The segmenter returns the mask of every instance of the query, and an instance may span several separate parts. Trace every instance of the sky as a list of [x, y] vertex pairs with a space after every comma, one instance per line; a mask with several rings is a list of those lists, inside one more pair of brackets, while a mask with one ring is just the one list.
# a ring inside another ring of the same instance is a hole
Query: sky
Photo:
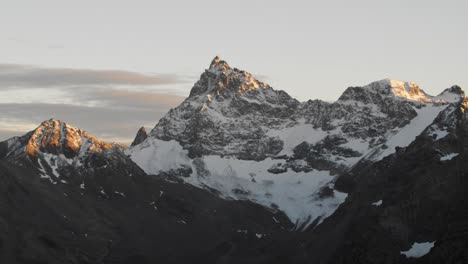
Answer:
[[41, 121], [54, 117], [86, 130], [103, 139], [129, 144], [141, 125], [151, 129], [169, 109], [175, 107], [188, 95], [193, 84], [215, 56], [219, 55], [232, 66], [249, 71], [278, 90], [284, 90], [299, 100], [317, 99], [335, 101], [348, 86], [361, 86], [380, 79], [388, 78], [417, 82], [428, 94], [437, 94], [454, 83], [468, 90], [468, 1], [401, 0], [309, 1], [244, 0], [228, 1], [201, 0], [197, 1], [91, 0], [72, 1], [60, 0], [16, 0], [0, 2], [0, 140], [22, 134], [37, 127]]

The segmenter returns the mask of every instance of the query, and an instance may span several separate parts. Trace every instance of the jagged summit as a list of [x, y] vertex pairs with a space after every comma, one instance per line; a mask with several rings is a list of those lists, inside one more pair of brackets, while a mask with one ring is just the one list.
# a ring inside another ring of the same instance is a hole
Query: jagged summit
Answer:
[[256, 79], [248, 72], [230, 67], [227, 62], [216, 56], [211, 63], [209, 68], [202, 74], [199, 81], [195, 84], [190, 93], [189, 99], [195, 98], [208, 101], [209, 102], [213, 99], [216, 101], [221, 101], [235, 97], [240, 94], [247, 96], [254, 100], [265, 101], [267, 97], [277, 96], [278, 92], [273, 90], [271, 86]]
[[[374, 82], [364, 86], [348, 88], [335, 104], [316, 100], [302, 103], [280, 90], [275, 90], [267, 84], [258, 81], [248, 72], [230, 66], [218, 56], [211, 61], [210, 69], [206, 70], [192, 88], [190, 95], [185, 101], [162, 118], [151, 132], [149, 137], [164, 140], [176, 140], [188, 151], [192, 157], [208, 154], [233, 155], [239, 158], [250, 159], [261, 159], [290, 151], [295, 147], [284, 140], [275, 136], [282, 127], [297, 127], [309, 125], [322, 131], [333, 131], [339, 129], [348, 137], [368, 140], [367, 144], [371, 148], [383, 141], [388, 130], [401, 128], [410, 122], [427, 103], [451, 103], [461, 96], [449, 91], [442, 97], [434, 97], [425, 93], [416, 83], [387, 79]], [[302, 143], [294, 140], [294, 144]]]
[[23, 136], [10, 139], [6, 141], [6, 142], [9, 147], [9, 153], [6, 153], [5, 156], [15, 156], [23, 154], [34, 156], [44, 153], [55, 155], [63, 155], [67, 158], [71, 158], [79, 156], [87, 152], [101, 152], [117, 145], [111, 144], [100, 140], [91, 134], [85, 131], [70, 125], [60, 120], [52, 118], [41, 123], [37, 128]]
[[220, 58], [219, 56], [215, 56], [215, 57], [210, 64], [209, 70], [217, 71], [221, 71], [225, 70], [230, 69], [230, 67], [228, 63]]
[[441, 102], [446, 103], [451, 103], [460, 101], [464, 96], [464, 92], [460, 87], [455, 85], [445, 90], [437, 96], [432, 96], [423, 91], [417, 83], [390, 79], [384, 79], [382, 80], [373, 82], [367, 85], [360, 87], [348, 87], [338, 100], [342, 102], [351, 101], [355, 101], [367, 104], [371, 103], [374, 104], [379, 104], [388, 99], [393, 99], [404, 100], [417, 103]]

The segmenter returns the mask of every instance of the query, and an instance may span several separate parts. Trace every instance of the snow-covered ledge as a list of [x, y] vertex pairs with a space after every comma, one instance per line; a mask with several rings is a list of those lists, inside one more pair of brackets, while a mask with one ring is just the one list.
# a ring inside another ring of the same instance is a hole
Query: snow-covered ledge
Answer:
[[414, 243], [408, 251], [405, 251], [399, 252], [404, 255], [408, 258], [418, 258], [423, 256], [429, 253], [432, 247], [434, 246], [435, 242], [436, 241], [432, 242], [428, 242], [418, 243]]

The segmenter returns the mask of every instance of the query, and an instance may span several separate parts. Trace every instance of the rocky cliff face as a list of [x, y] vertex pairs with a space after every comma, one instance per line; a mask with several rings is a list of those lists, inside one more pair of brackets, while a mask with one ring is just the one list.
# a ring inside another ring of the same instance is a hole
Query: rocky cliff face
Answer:
[[[336, 183], [337, 188], [349, 193], [349, 197], [336, 212], [314, 231], [310, 229], [306, 249], [307, 259], [325, 263], [464, 263], [468, 261], [468, 255], [466, 249], [468, 240], [467, 221], [468, 211], [465, 206], [468, 196], [466, 191], [468, 187], [466, 159], [468, 126], [465, 99], [461, 102], [447, 106], [435, 119], [410, 145], [404, 148], [398, 148], [396, 152], [369, 166], [358, 166], [340, 177]], [[452, 90], [459, 90], [455, 86]]]
[[[463, 92], [455, 87], [446, 90], [439, 96], [430, 96], [413, 83], [390, 80], [378, 81], [365, 86], [348, 88], [338, 100], [332, 103], [316, 100], [300, 102], [290, 97], [286, 92], [275, 90], [270, 86], [257, 80], [249, 73], [229, 66], [225, 61], [216, 57], [191, 90], [190, 95], [181, 105], [169, 111], [150, 133], [147, 139], [127, 152], [135, 162], [149, 174], [168, 174], [179, 175], [186, 181], [197, 186], [218, 190], [224, 197], [253, 200], [266, 206], [283, 210], [299, 225], [306, 223], [318, 223], [333, 212], [346, 196], [334, 190], [333, 185], [336, 176], [347, 171], [361, 161], [376, 161], [394, 152], [397, 146], [403, 147], [409, 145], [446, 107], [463, 99]], [[307, 207], [305, 211], [296, 208]]]
[[51, 119], [41, 123], [41, 125], [29, 133], [21, 137], [14, 138], [1, 143], [8, 146], [4, 148], [3, 158], [14, 158], [23, 155], [37, 156], [43, 154], [62, 155], [66, 158], [73, 158], [85, 155], [92, 152], [102, 152], [118, 145], [111, 144], [98, 140], [97, 138], [85, 131], [69, 125], [60, 120]]
[[123, 149], [121, 145], [105, 142], [98, 139], [89, 133], [85, 131], [72, 126], [60, 120], [51, 119], [41, 123], [36, 129], [20, 137], [16, 137], [0, 143], [0, 158], [19, 165], [32, 164], [40, 174], [42, 178], [56, 184], [61, 182], [66, 183], [70, 181], [78, 181], [78, 179], [72, 179], [75, 175], [91, 172], [106, 164], [97, 167], [95, 163], [102, 157], [106, 157], [109, 161], [113, 160], [115, 164], [120, 163], [124, 164], [131, 162], [123, 153]]
[[282, 143], [277, 139], [270, 137], [266, 134], [270, 128], [280, 127], [284, 125], [284, 121], [288, 121], [292, 115], [299, 102], [282, 91], [275, 91], [270, 86], [255, 79], [250, 73], [230, 67], [226, 62], [217, 57], [212, 62], [209, 69], [202, 74], [199, 81], [193, 87], [188, 98], [178, 107], [172, 110], [160, 120], [158, 124], [150, 133], [151, 137], [163, 140], [177, 140], [188, 151], [191, 158], [209, 154], [230, 155], [245, 159], [262, 159], [266, 157], [276, 155], [282, 149]]
[[131, 144], [131, 146], [133, 146], [137, 145], [141, 143], [146, 139], [148, 135], [145, 128], [143, 127], [141, 127], [138, 131], [134, 140]]

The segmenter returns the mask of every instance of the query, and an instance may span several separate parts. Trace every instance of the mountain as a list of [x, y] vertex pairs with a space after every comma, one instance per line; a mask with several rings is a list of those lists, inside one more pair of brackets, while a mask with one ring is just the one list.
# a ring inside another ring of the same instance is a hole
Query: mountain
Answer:
[[[41, 178], [48, 180], [55, 184], [59, 182], [67, 183], [73, 176], [79, 170], [96, 170], [94, 156], [111, 157], [123, 163], [130, 161], [123, 155], [121, 145], [105, 142], [98, 139], [89, 133], [58, 120], [52, 119], [43, 122], [34, 130], [21, 137], [15, 137], [0, 143], [0, 158], [16, 164], [30, 164], [34, 166], [41, 175]], [[100, 168], [107, 165], [103, 164]]]
[[122, 146], [102, 141], [87, 132], [55, 119], [50, 119], [42, 123], [39, 127], [23, 136], [0, 142], [0, 262], [5, 263], [171, 263], [203, 262], [213, 263], [224, 257], [240, 263], [257, 260], [262, 261], [275, 259], [277, 254], [273, 252], [259, 256], [257, 252], [265, 252], [272, 241], [290, 239], [292, 225], [281, 211], [267, 209], [254, 203], [223, 200], [212, 193], [178, 182], [176, 178], [158, 178], [147, 175], [123, 153]]
[[283, 91], [274, 90], [271, 86], [257, 80], [248, 72], [231, 67], [222, 58], [216, 57], [194, 85], [188, 98], [162, 118], [143, 142], [130, 148], [126, 154], [148, 174], [157, 175], [178, 175], [186, 182], [202, 188], [217, 190], [221, 197], [252, 201], [271, 208], [278, 208], [286, 213], [299, 229], [318, 224], [334, 212], [346, 198], [346, 194], [333, 188], [336, 177], [359, 164], [377, 161], [394, 152], [397, 146], [406, 147], [448, 106], [461, 100], [464, 96], [463, 91], [455, 85], [437, 96], [427, 95], [417, 84], [386, 79], [361, 87], [350, 87], [333, 103], [316, 100], [300, 102]]
[[[340, 177], [336, 183], [337, 188], [348, 193], [348, 198], [332, 216], [315, 230], [309, 230], [303, 251], [295, 254], [307, 254], [302, 260], [312, 259], [320, 263], [468, 263], [468, 209], [466, 205], [468, 198], [467, 157], [468, 137], [467, 98], [460, 102], [450, 105], [435, 118], [411, 144], [403, 148], [397, 148], [396, 152], [368, 166], [357, 166]], [[445, 92], [460, 91], [459, 86]]]
[[87, 132], [67, 124], [60, 120], [58, 120], [52, 119], [45, 121], [33, 131], [19, 138], [13, 138], [5, 142], [8, 146], [3, 149], [7, 150], [2, 153], [2, 157], [10, 159], [26, 154], [30, 156], [41, 156], [45, 154], [58, 155], [62, 155], [66, 158], [74, 158], [79, 156], [83, 156], [87, 153], [92, 152], [101, 152], [116, 146], [115, 144], [109, 144], [99, 140], [95, 137]]
[[0, 261], [6, 263], [295, 263], [368, 263], [446, 263], [451, 264], [468, 263], [467, 157], [468, 143], [468, 100], [459, 86], [452, 86], [436, 96], [429, 95], [414, 83], [385, 79], [363, 86], [347, 88], [335, 103], [313, 100], [302, 102], [255, 79], [250, 73], [231, 67], [217, 56], [190, 91], [189, 97], [160, 120], [149, 134], [141, 127], [130, 148], [103, 141], [85, 131], [55, 119], [44, 121], [39, 127], [25, 135], [0, 142]]

